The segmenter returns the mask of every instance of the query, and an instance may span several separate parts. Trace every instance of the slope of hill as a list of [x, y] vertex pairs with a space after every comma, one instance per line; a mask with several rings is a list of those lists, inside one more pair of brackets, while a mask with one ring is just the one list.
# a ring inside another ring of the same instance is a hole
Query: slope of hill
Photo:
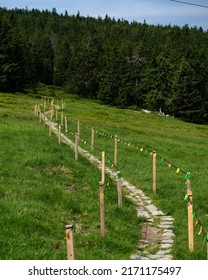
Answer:
[[[183, 122], [170, 117], [158, 115], [154, 113], [146, 114], [144, 112], [126, 109], [117, 109], [79, 98], [73, 95], [66, 95], [61, 91], [49, 87], [38, 91], [42, 96], [47, 95], [47, 107], [50, 106], [51, 96], [55, 97], [55, 104], [60, 108], [57, 113], [58, 118], [56, 122], [61, 123], [62, 110], [67, 119], [67, 130], [66, 134], [69, 138], [74, 139], [74, 134], [77, 130], [77, 123], [80, 122], [80, 145], [100, 158], [100, 151], [105, 150], [110, 160], [110, 166], [114, 157], [114, 136], [118, 135], [118, 162], [116, 168], [120, 170], [123, 177], [142, 190], [151, 197], [155, 204], [166, 213], [175, 217], [174, 232], [176, 236], [173, 253], [175, 259], [206, 259], [206, 247], [203, 241], [207, 231], [207, 187], [208, 180], [206, 175], [208, 127], [204, 125], [197, 125]], [[28, 122], [36, 129], [32, 132], [33, 138], [37, 133], [45, 137], [43, 148], [46, 157], [52, 157], [51, 150], [63, 162], [66, 154], [71, 153], [65, 146], [54, 144], [54, 138], [49, 139], [45, 128], [39, 126], [28, 113], [22, 116], [18, 110], [19, 104], [18, 97], [4, 94], [1, 104], [1, 113], [6, 124], [4, 128], [4, 135], [19, 114], [21, 115], [21, 127], [16, 126], [16, 132], [22, 130]], [[186, 192], [186, 173], [191, 172], [191, 187], [193, 192], [194, 222], [199, 221], [194, 230], [195, 249], [193, 253], [189, 253], [188, 244], [187, 215], [187, 203], [184, 199]], [[152, 190], [152, 150], [157, 152], [157, 191], [155, 195]], [[41, 163], [46, 166], [47, 160], [42, 159], [30, 164], [28, 168], [41, 169]], [[68, 159], [67, 164], [76, 165], [76, 173], [82, 174], [82, 168], [87, 170], [89, 163], [84, 167], [79, 167], [73, 160], [73, 164]], [[139, 237], [134, 234], [138, 229], [133, 220], [132, 225], [132, 239], [131, 244]], [[9, 142], [10, 134], [7, 138], [3, 159], [13, 142]], [[92, 151], [91, 140], [92, 126], [95, 130], [94, 151]], [[19, 134], [18, 140], [19, 150], [23, 149], [24, 145]], [[40, 98], [32, 101], [43, 106], [43, 102]], [[16, 172], [19, 168], [16, 160], [12, 169]], [[134, 216], [126, 212], [126, 220]], [[1, 179], [5, 179], [8, 175], [8, 171], [5, 175], [1, 175]], [[63, 110], [61, 109], [62, 103], [62, 97], [65, 103]], [[31, 111], [34, 104], [29, 103]], [[52, 159], [57, 165], [58, 160]], [[15, 118], [10, 116], [10, 113], [14, 114]], [[65, 120], [62, 125], [65, 130]], [[5, 198], [5, 188], [2, 192]], [[94, 177], [93, 184], [97, 185]], [[54, 193], [60, 191], [54, 189]], [[28, 141], [27, 137], [24, 143]], [[107, 255], [103, 257], [110, 258]], [[8, 98], [8, 102], [4, 101]], [[80, 175], [83, 179], [84, 175]], [[81, 209], [79, 213], [85, 209]]]
[[[124, 204], [121, 210], [117, 205], [116, 184], [107, 176], [109, 184], [106, 188], [105, 197], [106, 209], [105, 213], [106, 235], [105, 239], [100, 237], [99, 206], [99, 183], [101, 175], [98, 169], [84, 158], [80, 157], [77, 163], [74, 159], [74, 152], [68, 147], [64, 145], [59, 145], [55, 134], [50, 139], [46, 127], [39, 123], [33, 112], [36, 99], [20, 94], [0, 94], [0, 184], [0, 210], [1, 214], [0, 227], [0, 242], [1, 246], [0, 259], [5, 260], [14, 260], [67, 259], [65, 225], [70, 224], [74, 225], [75, 251], [75, 259], [128, 259], [130, 255], [135, 249], [140, 233], [141, 220], [136, 215], [136, 211], [132, 203], [124, 198]], [[128, 219], [128, 227], [125, 225]]]

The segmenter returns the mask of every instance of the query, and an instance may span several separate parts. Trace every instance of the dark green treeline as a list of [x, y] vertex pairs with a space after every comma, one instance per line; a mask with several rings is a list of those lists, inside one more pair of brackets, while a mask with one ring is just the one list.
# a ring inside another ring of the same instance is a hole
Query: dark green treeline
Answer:
[[124, 20], [116, 20], [109, 17], [101, 18], [83, 17], [79, 15], [58, 14], [55, 9], [51, 11], [45, 11], [21, 9], [9, 10], [0, 7], [0, 91], [16, 91], [24, 89], [26, 85], [35, 84], [39, 82], [51, 85], [63, 86], [68, 92], [77, 94], [82, 97], [100, 100], [103, 103], [121, 107], [144, 108], [150, 110], [161, 111], [190, 122], [207, 123], [208, 117], [208, 32], [200, 28], [191, 28], [187, 25], [182, 27], [174, 26], [156, 26], [134, 22], [130, 23]]

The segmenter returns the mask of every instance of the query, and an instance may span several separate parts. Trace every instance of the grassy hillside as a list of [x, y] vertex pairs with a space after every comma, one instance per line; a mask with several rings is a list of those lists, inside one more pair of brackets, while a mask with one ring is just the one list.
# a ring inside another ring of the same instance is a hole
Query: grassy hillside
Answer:
[[[74, 152], [65, 145], [58, 145], [57, 138], [54, 134], [50, 139], [48, 135], [48, 131], [36, 118], [33, 113], [34, 99], [20, 94], [0, 94], [0, 209], [1, 213], [0, 226], [0, 259], [66, 259], [65, 224], [75, 224], [75, 253], [76, 259], [128, 259], [135, 248], [140, 235], [140, 221], [137, 217], [134, 207], [129, 201], [125, 200], [123, 209], [118, 208], [117, 201], [116, 184], [108, 177], [109, 185], [105, 190], [105, 196], [106, 210], [105, 214], [106, 230], [106, 238], [100, 238], [99, 203], [99, 183], [101, 175], [97, 168], [81, 156], [76, 163], [74, 159]], [[128, 228], [126, 223], [128, 219]]]
[[[64, 115], [68, 117], [68, 131], [65, 135], [74, 140], [74, 134], [77, 130], [77, 121], [80, 120], [80, 145], [91, 151], [91, 128], [95, 127], [95, 144], [94, 155], [100, 157], [99, 151], [105, 150], [113, 162], [114, 144], [114, 135], [118, 135], [119, 139], [118, 148], [118, 168], [124, 178], [143, 190], [161, 210], [175, 218], [174, 231], [176, 236], [173, 253], [174, 259], [206, 259], [206, 247], [203, 243], [207, 230], [207, 191], [208, 180], [206, 167], [208, 162], [207, 153], [208, 127], [206, 126], [186, 123], [173, 118], [126, 109], [117, 109], [65, 94], [52, 88], [48, 88], [35, 92], [30, 92], [36, 96], [46, 95], [55, 97], [55, 103], [59, 100], [58, 104], [61, 108], [61, 98], [65, 101]], [[126, 258], [134, 248], [138, 236], [139, 224], [131, 204], [125, 200], [127, 211], [122, 207], [122, 211], [109, 202], [113, 209], [108, 211], [110, 216], [114, 213], [116, 217], [123, 219], [122, 235], [120, 225], [114, 226], [115, 240], [112, 232], [104, 241], [99, 239], [99, 216], [93, 217], [94, 225], [91, 229], [90, 214], [83, 218], [83, 213], [91, 213], [99, 210], [97, 202], [86, 204], [85, 180], [92, 173], [91, 183], [87, 183], [87, 190], [93, 188], [95, 192], [89, 192], [88, 199], [94, 202], [97, 198], [96, 188], [99, 180], [100, 173], [83, 158], [77, 163], [72, 160], [74, 156], [72, 151], [63, 145], [58, 146], [56, 137], [49, 138], [47, 128], [40, 124], [32, 114], [33, 107], [35, 100], [25, 96], [1, 95], [1, 135], [3, 131], [1, 157], [2, 166], [1, 171], [1, 196], [4, 203], [9, 200], [9, 205], [4, 206], [4, 216], [10, 226], [17, 220], [18, 206], [21, 210], [19, 220], [29, 212], [24, 209], [37, 212], [28, 216], [29, 220], [32, 215], [31, 229], [27, 228], [31, 237], [39, 240], [40, 234], [32, 234], [39, 215], [46, 217], [45, 210], [49, 211], [49, 219], [43, 220], [40, 231], [44, 232], [42, 239], [39, 244], [40, 252], [32, 257], [37, 258], [43, 255], [50, 239], [50, 244], [56, 243], [54, 236], [64, 235], [63, 225], [72, 220], [81, 219], [80, 224], [86, 222], [77, 233], [77, 242], [80, 247], [78, 258]], [[186, 182], [185, 173], [191, 171], [191, 186], [193, 193], [193, 198], [195, 217], [199, 222], [194, 230], [195, 248], [194, 252], [190, 253], [188, 247], [187, 218], [187, 203], [184, 199], [186, 192]], [[152, 193], [152, 150], [157, 151], [157, 194]], [[5, 250], [3, 258], [12, 258], [12, 251], [17, 246], [23, 245], [22, 242], [8, 237], [5, 243]], [[86, 248], [80, 240], [84, 240], [87, 235], [89, 238], [85, 245], [91, 248], [99, 248], [100, 255], [88, 251], [86, 256]], [[116, 201], [114, 189], [110, 182], [109, 191], [109, 199]], [[26, 238], [22, 225], [15, 235]], [[79, 199], [76, 204], [78, 210], [68, 211], [75, 208], [74, 194], [78, 192]], [[128, 234], [128, 238], [124, 238], [118, 245], [117, 235], [122, 236]], [[128, 227], [128, 233], [125, 234], [125, 219], [129, 221]], [[36, 251], [36, 243], [33, 239], [31, 252]], [[16, 255], [20, 258], [30, 258], [31, 254], [27, 251], [26, 256]], [[60, 250], [57, 257], [65, 258], [65, 253]], [[61, 110], [59, 110], [57, 123], [61, 123]], [[5, 237], [8, 233], [8, 227], [1, 234]], [[22, 193], [23, 206], [18, 202]], [[66, 189], [72, 186], [73, 191], [67, 193]], [[105, 251], [115, 249], [115, 253], [111, 254]], [[33, 200], [37, 203], [33, 207], [29, 207]], [[14, 185], [18, 185], [18, 192], [13, 190]], [[43, 105], [40, 97], [36, 102]], [[201, 225], [203, 229], [202, 233], [198, 235]], [[68, 200], [74, 205], [70, 209]], [[115, 220], [109, 217], [109, 224]], [[48, 99], [47, 108], [51, 104]], [[55, 220], [51, 224], [52, 215]], [[59, 219], [59, 229], [56, 227]], [[12, 195], [13, 202], [8, 196]], [[43, 188], [47, 195], [43, 195]], [[95, 239], [98, 245], [93, 244]], [[18, 179], [18, 183], [12, 181]], [[26, 219], [24, 225], [28, 224]], [[120, 247], [122, 242], [124, 248]], [[15, 242], [16, 246], [10, 243]], [[38, 211], [39, 206], [42, 211]]]

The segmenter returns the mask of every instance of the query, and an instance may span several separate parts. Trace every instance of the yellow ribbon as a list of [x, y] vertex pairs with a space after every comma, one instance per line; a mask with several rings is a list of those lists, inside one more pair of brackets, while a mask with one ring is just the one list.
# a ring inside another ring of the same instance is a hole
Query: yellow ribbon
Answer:
[[199, 236], [202, 232], [202, 228], [203, 229], [201, 225], [198, 233]]

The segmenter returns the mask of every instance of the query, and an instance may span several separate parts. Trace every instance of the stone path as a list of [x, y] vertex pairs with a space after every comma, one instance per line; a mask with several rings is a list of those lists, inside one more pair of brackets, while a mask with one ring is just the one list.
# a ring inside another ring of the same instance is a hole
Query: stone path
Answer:
[[[137, 212], [138, 217], [144, 218], [144, 221], [142, 229], [142, 234], [141, 238], [138, 243], [137, 250], [130, 257], [130, 259], [135, 260], [172, 260], [171, 250], [174, 242], [173, 224], [174, 220], [172, 216], [166, 216], [163, 212], [153, 205], [152, 200], [148, 197], [139, 189], [138, 189], [127, 181], [123, 179], [122, 181], [122, 185], [125, 190], [126, 196], [127, 197], [134, 202]], [[87, 151], [78, 146], [78, 151], [90, 161], [97, 165], [100, 170], [101, 168], [101, 162]], [[73, 142], [63, 134], [61, 134], [61, 141], [70, 146], [73, 150], [75, 146]], [[117, 173], [112, 171], [110, 168], [106, 167], [106, 171], [110, 176], [114, 181]], [[52, 123], [51, 125], [51, 129], [54, 133], [58, 135], [58, 129], [56, 128], [56, 124]], [[42, 120], [49, 126], [48, 120], [42, 113]]]

